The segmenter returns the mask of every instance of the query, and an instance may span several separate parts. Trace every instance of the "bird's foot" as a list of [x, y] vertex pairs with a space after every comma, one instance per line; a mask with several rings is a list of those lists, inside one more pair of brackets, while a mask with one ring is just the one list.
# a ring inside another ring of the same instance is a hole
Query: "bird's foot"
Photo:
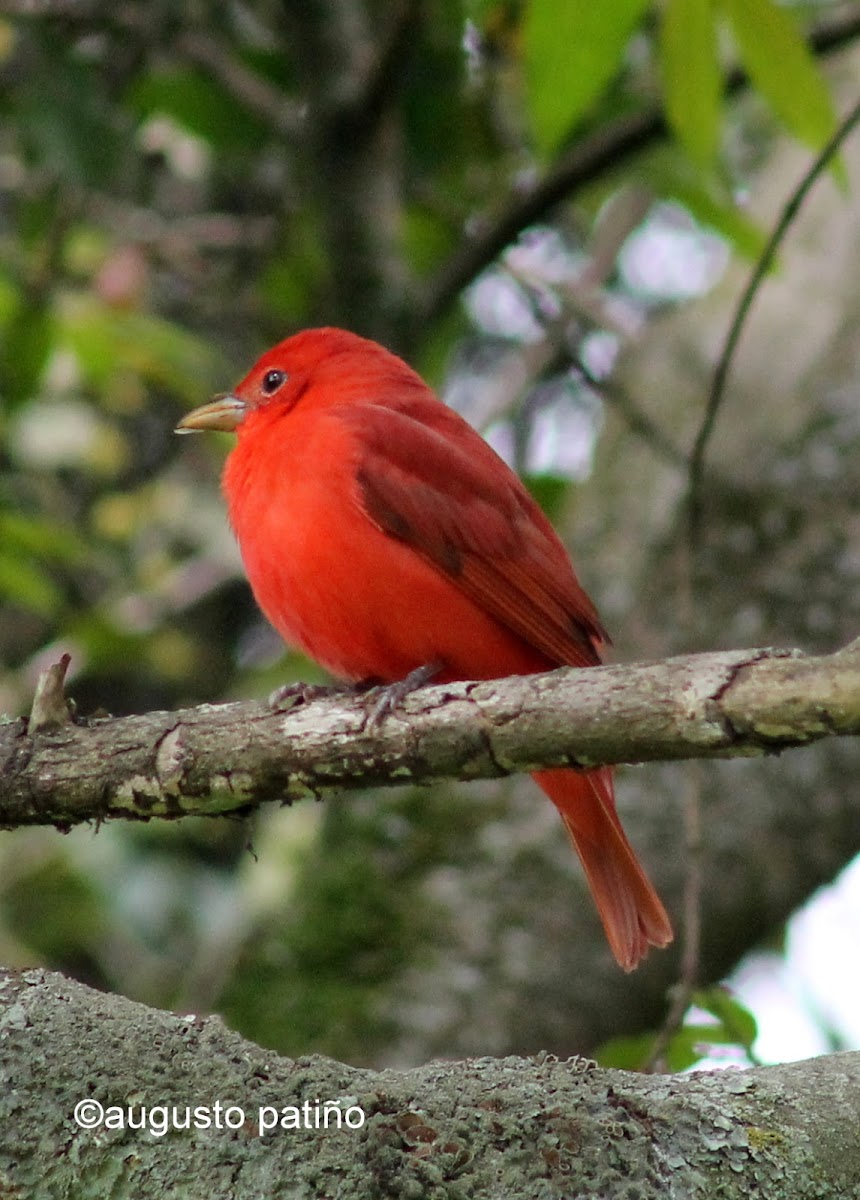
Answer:
[[268, 697], [268, 706], [277, 712], [287, 712], [302, 705], [311, 703], [316, 700], [335, 695], [351, 690], [348, 685], [319, 685], [299, 681], [286, 684], [274, 690]]
[[367, 731], [375, 731], [387, 716], [399, 706], [407, 695], [430, 682], [441, 671], [441, 663], [434, 662], [417, 667], [402, 679], [389, 684], [373, 687], [368, 694], [368, 715], [366, 726]]

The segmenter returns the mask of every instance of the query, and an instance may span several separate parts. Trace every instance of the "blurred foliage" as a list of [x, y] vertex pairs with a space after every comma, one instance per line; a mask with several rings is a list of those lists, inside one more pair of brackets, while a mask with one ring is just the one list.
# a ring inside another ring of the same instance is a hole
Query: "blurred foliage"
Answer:
[[[443, 923], [421, 898], [420, 885], [428, 862], [434, 861], [433, 830], [426, 828], [426, 800], [421, 792], [406, 790], [379, 803], [336, 806], [298, 868], [289, 901], [276, 922], [267, 922], [261, 945], [249, 940], [220, 1000], [226, 1018], [240, 1028], [254, 1028], [265, 1043], [277, 1045], [290, 1055], [319, 1051], [370, 1061], [385, 1045], [394, 1014], [386, 1012], [385, 993], [392, 980], [442, 935]], [[444, 821], [447, 804], [441, 792], [433, 803], [435, 821]]]
[[[671, 1036], [665, 1050], [665, 1068], [672, 1073], [693, 1069], [707, 1059], [720, 1059], [724, 1065], [750, 1066], [758, 1063], [753, 1047], [758, 1034], [756, 1019], [725, 987], [718, 986], [696, 992], [692, 999], [693, 1006], [683, 1024]], [[641, 1069], [650, 1061], [655, 1042], [654, 1035], [645, 1034], [632, 1037], [615, 1038], [597, 1049], [595, 1056], [602, 1066], [628, 1070]]]
[[[554, 515], [562, 515], [588, 471], [601, 420], [592, 380], [612, 369], [597, 352], [682, 295], [647, 296], [617, 266], [620, 248], [678, 199], [695, 237], [716, 229], [742, 255], [755, 252], [761, 235], [734, 203], [752, 149], [772, 131], [748, 127], [724, 104], [724, 83], [739, 61], [789, 132], [819, 147], [834, 128], [834, 108], [795, 11], [770, 0], [596, 5], [588, 0], [435, 0], [405, 5], [103, 2], [0, 5], [0, 712], [25, 713], [38, 671], [64, 648], [73, 655], [70, 689], [81, 710], [135, 711], [262, 693], [290, 677], [315, 678], [312, 666], [288, 655], [254, 610], [217, 496], [216, 470], [226, 443], [172, 437], [182, 409], [229, 385], [264, 345], [303, 325], [338, 322], [388, 341], [440, 382], [450, 366], [452, 398], [509, 453]], [[405, 795], [364, 814], [332, 807], [320, 833], [316, 813], [262, 816], [252, 830], [216, 821], [179, 828], [23, 833], [0, 843], [0, 912], [7, 962], [45, 962], [156, 1003], [222, 1007], [244, 1032], [276, 1047], [360, 1056], [385, 1039], [377, 996], [434, 932], [434, 918], [416, 894], [424, 843], [389, 867], [384, 826], [426, 807], [447, 822], [445, 799], [426, 806]], [[631, 116], [652, 122], [648, 136], [597, 165], [567, 197], [512, 223], [523, 192], [596, 138], [610, 146]], [[578, 458], [561, 453], [566, 442], [583, 446]]]

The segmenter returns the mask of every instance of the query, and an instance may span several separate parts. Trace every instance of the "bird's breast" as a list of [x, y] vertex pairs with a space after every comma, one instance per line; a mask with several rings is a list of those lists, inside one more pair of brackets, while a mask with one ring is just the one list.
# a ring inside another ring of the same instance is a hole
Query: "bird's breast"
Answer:
[[378, 528], [364, 508], [357, 478], [361, 447], [337, 422], [320, 420], [303, 428], [297, 421], [288, 447], [239, 442], [225, 468], [224, 486], [230, 515], [251, 586], [260, 608], [289, 645], [298, 648], [340, 679], [394, 681], [429, 663], [442, 663], [440, 679], [489, 678], [544, 669], [547, 663], [520, 639], [470, 600], [452, 580], [408, 545]]

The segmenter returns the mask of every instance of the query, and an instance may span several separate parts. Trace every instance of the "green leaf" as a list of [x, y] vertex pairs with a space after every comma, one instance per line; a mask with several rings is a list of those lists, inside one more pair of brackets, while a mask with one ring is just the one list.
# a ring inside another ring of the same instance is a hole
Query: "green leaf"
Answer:
[[265, 130], [263, 124], [212, 79], [193, 69], [171, 69], [152, 72], [136, 81], [126, 94], [126, 103], [131, 110], [144, 119], [159, 114], [167, 115], [189, 132], [203, 139], [213, 146], [231, 152], [258, 147], [264, 138]]
[[454, 249], [452, 233], [449, 223], [441, 219], [436, 215], [416, 206], [412, 206], [404, 212], [403, 231], [403, 244], [410, 263], [418, 274], [427, 274], [448, 256]]
[[[689, 1022], [689, 1012], [687, 1022], [672, 1035], [666, 1048], [665, 1056], [667, 1068], [673, 1072], [688, 1070], [708, 1055], [712, 1046], [736, 1046], [742, 1048], [750, 1062], [757, 1063], [752, 1047], [758, 1033], [755, 1018], [724, 986], [715, 987], [697, 992], [693, 998], [694, 1005], [715, 1018], [714, 1024]], [[595, 1056], [602, 1067], [640, 1071], [651, 1055], [656, 1036], [652, 1033], [610, 1039], [597, 1049]]]
[[716, 30], [712, 0], [668, 0], [662, 24], [660, 45], [667, 117], [670, 125], [694, 162], [706, 167], [713, 164], [717, 156], [720, 111], [721, 73], [718, 59]]
[[836, 129], [837, 117], [831, 94], [792, 14], [772, 0], [720, 0], [729, 18], [740, 55], [751, 79], [795, 138], [819, 150]]
[[218, 352], [201, 339], [169, 321], [141, 312], [121, 312], [84, 299], [65, 305], [61, 333], [73, 350], [87, 379], [97, 387], [106, 387], [117, 370], [132, 371], [150, 383], [164, 388], [190, 402], [196, 401], [229, 373]]
[[669, 1071], [675, 1073], [691, 1069], [709, 1055], [712, 1046], [728, 1044], [732, 1044], [732, 1039], [726, 1037], [719, 1026], [703, 1025], [688, 1025], [684, 1024], [671, 1038], [666, 1053], [666, 1065]]
[[39, 566], [23, 561], [19, 555], [0, 552], [0, 596], [14, 603], [23, 609], [47, 617], [53, 615], [60, 605], [62, 596], [48, 573]]
[[313, 308], [313, 297], [318, 294], [327, 269], [324, 240], [315, 211], [307, 209], [295, 214], [286, 228], [284, 244], [272, 254], [258, 281], [259, 291], [272, 312], [286, 325], [299, 324]]
[[570, 480], [564, 477], [547, 474], [531, 474], [523, 480], [531, 494], [550, 519], [554, 521], [560, 519], [565, 504], [570, 492]]
[[72, 564], [81, 563], [86, 558], [86, 543], [77, 530], [55, 521], [10, 511], [1, 511], [0, 516], [0, 542], [4, 549]]
[[75, 645], [80, 647], [85, 657], [88, 670], [100, 670], [109, 672], [116, 669], [117, 663], [122, 663], [124, 670], [140, 673], [147, 664], [149, 645], [149, 633], [144, 634], [121, 629], [96, 608], [88, 612], [79, 611], [74, 618], [64, 624], [64, 635]]
[[23, 863], [5, 886], [3, 894], [4, 923], [17, 939], [41, 957], [61, 968], [81, 970], [83, 962], [92, 971], [96, 966], [90, 958], [90, 947], [105, 944], [105, 917], [102, 899], [87, 872], [78, 872], [61, 854], [34, 858], [34, 864]]
[[0, 595], [25, 610], [46, 617], [54, 615], [62, 604], [62, 594], [54, 578], [54, 573], [44, 561], [74, 565], [83, 563], [87, 556], [86, 544], [76, 531], [60, 522], [4, 509], [0, 514]]
[[[475, 148], [473, 138], [475, 132], [469, 103], [464, 105], [463, 0], [435, 0], [431, 7], [432, 17], [426, 24], [418, 44], [412, 44], [410, 69], [402, 76], [402, 95], [404, 131], [411, 169], [437, 173], [441, 177], [462, 172], [464, 164], [474, 162]], [[445, 131], [445, 137], [439, 137], [441, 129]]]
[[590, 0], [532, 0], [527, 9], [523, 28], [527, 103], [537, 145], [542, 155], [549, 156], [585, 115], [620, 68], [630, 35], [650, 5], [649, 0], [614, 0], [613, 4]]
[[714, 171], [704, 171], [695, 167], [687, 157], [679, 152], [675, 145], [668, 144], [649, 155], [648, 162], [641, 167], [642, 177], [656, 196], [679, 201], [701, 224], [711, 228], [730, 242], [735, 250], [750, 261], [757, 259], [766, 244], [767, 235], [737, 203], [733, 194], [723, 178]]
[[759, 1034], [756, 1020], [752, 1013], [738, 1001], [736, 997], [724, 987], [717, 986], [694, 994], [693, 1002], [699, 1007], [712, 1014], [720, 1023], [729, 1043], [741, 1045], [752, 1059], [752, 1046]]
[[635, 1071], [640, 1070], [647, 1061], [651, 1052], [656, 1037], [652, 1032], [638, 1035], [622, 1036], [610, 1039], [600, 1045], [594, 1053], [595, 1060], [603, 1067], [622, 1070]]
[[9, 322], [5, 331], [3, 348], [0, 352], [0, 383], [4, 404], [11, 410], [32, 397], [39, 385], [43, 372], [54, 346], [55, 332], [54, 315], [47, 303], [23, 299]]
[[26, 156], [43, 172], [69, 183], [90, 187], [105, 186], [116, 163], [124, 130], [117, 110], [112, 107], [105, 85], [105, 74], [80, 58], [70, 40], [43, 35], [34, 28], [28, 30], [28, 64], [19, 85], [10, 93], [14, 127]]
[[731, 243], [736, 251], [749, 261], [757, 260], [764, 248], [767, 237], [766, 233], [734, 203], [730, 197], [693, 181], [677, 177], [667, 182], [663, 194], [677, 200], [702, 224], [710, 227]]

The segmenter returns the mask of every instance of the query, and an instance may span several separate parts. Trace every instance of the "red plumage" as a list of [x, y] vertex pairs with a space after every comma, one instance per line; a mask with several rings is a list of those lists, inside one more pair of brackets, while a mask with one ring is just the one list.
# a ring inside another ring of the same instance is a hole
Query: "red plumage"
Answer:
[[[187, 416], [183, 428], [235, 428], [239, 442], [228, 458], [223, 482], [231, 520], [257, 603], [282, 636], [343, 680], [391, 683], [428, 664], [439, 664], [438, 682], [536, 673], [562, 665], [597, 665], [606, 635], [552, 526], [514, 473], [461, 417], [444, 405], [408, 365], [379, 345], [338, 329], [317, 329], [295, 335], [264, 354], [232, 393]], [[667, 915], [627, 841], [615, 811], [611, 769], [540, 771], [533, 777], [558, 808], [580, 857], [613, 952], [623, 969], [632, 969], [651, 945], [665, 946], [673, 937]]]

